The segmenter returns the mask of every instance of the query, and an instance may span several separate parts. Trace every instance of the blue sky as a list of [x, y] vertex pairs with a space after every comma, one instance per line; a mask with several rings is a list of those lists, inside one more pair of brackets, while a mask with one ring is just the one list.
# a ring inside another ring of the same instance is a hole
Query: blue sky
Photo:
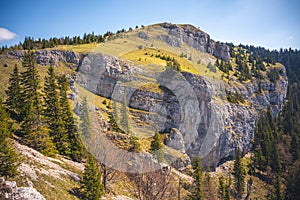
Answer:
[[252, 44], [256, 46], [262, 46], [271, 49], [288, 48], [290, 47], [300, 49], [300, 1], [296, 0], [158, 0], [149, 0], [145, 1], [131, 0], [100, 0], [96, 1], [88, 0], [84, 1], [74, 0], [26, 0], [0, 0], [0, 46], [5, 45], [12, 45], [24, 40], [24, 36], [30, 36], [36, 38], [43, 38], [82, 35], [93, 31], [98, 34], [103, 34], [107, 31], [116, 31], [120, 29], [161, 22], [184, 23], [192, 24], [210, 34], [213, 39], [218, 41], [248, 44]]

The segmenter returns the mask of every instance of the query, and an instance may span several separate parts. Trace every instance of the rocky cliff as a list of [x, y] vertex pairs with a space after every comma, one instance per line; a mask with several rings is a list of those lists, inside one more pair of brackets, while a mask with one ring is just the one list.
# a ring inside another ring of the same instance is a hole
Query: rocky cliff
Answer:
[[167, 23], [164, 23], [160, 25], [165, 29], [166, 29], [168, 34], [166, 35], [162, 34], [158, 36], [158, 39], [162, 40], [166, 42], [171, 46], [175, 46], [179, 47], [184, 43], [194, 48], [199, 51], [204, 52], [206, 52], [213, 55], [218, 58], [228, 61], [230, 58], [229, 49], [227, 45], [223, 43], [217, 42], [216, 42], [210, 38], [210, 36], [206, 33], [198, 29], [191, 25], [186, 24], [184, 25], [179, 25]]
[[[77, 67], [84, 56], [84, 54], [71, 51], [57, 50], [37, 50], [39, 51], [35, 51], [36, 60], [37, 64], [40, 64], [44, 66], [54, 65], [54, 66], [58, 64], [60, 62], [65, 63], [69, 63], [71, 68], [72, 67]], [[19, 59], [19, 61], [22, 57], [24, 52], [15, 50], [7, 53], [7, 54], [10, 58]]]
[[[221, 161], [233, 157], [236, 148], [240, 148], [244, 153], [250, 150], [255, 128], [255, 123], [261, 111], [265, 110], [270, 105], [275, 115], [280, 111], [285, 99], [287, 88], [287, 79], [284, 66], [281, 66], [280, 72], [280, 78], [275, 84], [267, 80], [255, 80], [242, 84], [226, 84], [220, 80], [213, 80], [202, 76], [184, 72], [179, 73], [171, 69], [165, 71], [161, 73], [153, 73], [144, 69], [140, 66], [133, 65], [115, 57], [102, 54], [92, 54], [84, 58], [82, 65], [79, 66], [76, 81], [81, 85], [96, 94], [122, 102], [122, 96], [126, 95], [129, 107], [147, 112], [148, 114], [140, 114], [139, 119], [147, 123], [154, 123], [159, 124], [159, 131], [170, 133], [170, 139], [165, 143], [171, 147], [187, 154], [191, 157], [198, 155], [202, 158], [203, 164], [207, 166], [215, 166]], [[227, 101], [226, 96], [225, 88], [239, 92], [243, 96], [247, 103], [243, 104], [234, 104]], [[155, 83], [159, 85], [159, 91], [153, 91], [153, 88], [144, 87], [149, 83], [142, 78], [147, 77]], [[260, 82], [263, 92], [259, 93], [258, 82]], [[155, 115], [149, 113], [155, 113]]]

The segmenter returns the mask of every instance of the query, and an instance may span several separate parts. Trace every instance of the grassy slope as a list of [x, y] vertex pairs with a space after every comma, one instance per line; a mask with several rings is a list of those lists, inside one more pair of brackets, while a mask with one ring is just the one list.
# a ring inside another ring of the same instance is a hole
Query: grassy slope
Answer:
[[73, 162], [65, 159], [59, 155], [54, 159], [42, 155], [38, 152], [32, 149], [22, 145], [16, 142], [16, 148], [20, 159], [22, 164], [19, 168], [19, 174], [13, 178], [9, 178], [9, 180], [16, 181], [18, 187], [28, 187], [29, 181], [33, 183], [33, 187], [39, 192], [48, 200], [64, 199], [67, 200], [78, 200], [77, 196], [74, 195], [70, 192], [75, 188], [79, 188], [79, 183], [72, 178], [66, 174], [64, 174], [64, 170], [78, 174], [82, 176], [83, 164]]

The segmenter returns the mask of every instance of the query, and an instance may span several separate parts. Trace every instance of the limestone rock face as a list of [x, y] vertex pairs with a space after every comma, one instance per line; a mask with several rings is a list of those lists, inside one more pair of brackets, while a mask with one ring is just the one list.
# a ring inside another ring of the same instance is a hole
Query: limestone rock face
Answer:
[[166, 144], [167, 145], [183, 153], [185, 153], [185, 147], [183, 135], [175, 128], [172, 128], [169, 134], [169, 138], [167, 139]]
[[226, 61], [230, 60], [229, 48], [226, 44], [218, 42], [216, 42], [210, 38], [210, 36], [206, 33], [198, 29], [191, 25], [177, 25], [166, 23], [164, 23], [160, 25], [168, 31], [168, 35], [162, 35], [158, 36], [158, 39], [164, 41], [171, 46], [175, 46], [179, 47], [184, 43], [185, 43], [199, 51], [204, 52], [206, 52], [213, 55], [218, 58], [220, 58]]
[[[70, 67], [77, 67], [80, 63], [81, 60], [84, 56], [84, 54], [78, 53], [72, 51], [56, 50], [38, 50], [40, 51], [35, 51], [36, 61], [37, 63], [45, 66], [48, 65], [57, 65], [58, 62], [69, 63], [70, 65]], [[13, 50], [15, 51], [8, 52], [8, 56], [18, 59], [21, 59], [23, 55], [24, 52], [22, 51]]]
[[[250, 150], [255, 128], [255, 123], [261, 112], [271, 106], [275, 116], [280, 111], [285, 100], [287, 88], [287, 78], [284, 66], [282, 66], [280, 77], [276, 84], [266, 80], [254, 80], [241, 85], [229, 84], [226, 88], [240, 93], [248, 103], [246, 104], [237, 104], [229, 103], [226, 98], [225, 85], [221, 80], [213, 80], [202, 76], [184, 72], [179, 73], [166, 70], [159, 75], [154, 75], [142, 68], [125, 62], [115, 57], [102, 54], [87, 56], [82, 62], [78, 69], [76, 80], [80, 85], [97, 94], [122, 102], [122, 95], [126, 94], [128, 106], [141, 112], [131, 114], [144, 123], [150, 123], [154, 118], [159, 124], [159, 131], [169, 133], [170, 137], [165, 144], [182, 153], [187, 153], [191, 158], [197, 155], [201, 157], [203, 165], [214, 167], [224, 160], [232, 158], [234, 156], [236, 148], [240, 148], [242, 152], [246, 153]], [[155, 78], [160, 87], [160, 92], [140, 86], [136, 83], [144, 83], [143, 78], [145, 75], [149, 78]], [[263, 92], [259, 93], [259, 83]], [[134, 85], [130, 85], [133, 81]]]

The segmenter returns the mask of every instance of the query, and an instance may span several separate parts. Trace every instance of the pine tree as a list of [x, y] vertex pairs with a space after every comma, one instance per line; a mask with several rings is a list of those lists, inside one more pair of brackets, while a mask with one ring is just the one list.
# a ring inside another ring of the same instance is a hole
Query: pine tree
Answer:
[[2, 99], [0, 97], [0, 176], [9, 176], [11, 177], [17, 175], [18, 157], [16, 153], [13, 148], [13, 144], [10, 138], [12, 134], [11, 128], [11, 124], [9, 121], [9, 116], [5, 110], [5, 109], [2, 103]]
[[22, 108], [23, 102], [21, 97], [22, 89], [20, 83], [19, 69], [18, 68], [16, 64], [13, 71], [13, 72], [10, 76], [9, 81], [9, 85], [7, 91], [6, 89], [7, 98], [6, 103], [9, 109], [14, 112], [18, 114], [20, 114], [22, 110]]
[[46, 123], [49, 129], [49, 133], [52, 138], [57, 150], [58, 150], [61, 155], [66, 155], [67, 157], [70, 153], [68, 139], [68, 135], [67, 135], [65, 127], [63, 126], [62, 111], [59, 100], [58, 88], [57, 79], [54, 70], [53, 66], [50, 66], [48, 70], [48, 76], [45, 77], [44, 96], [45, 107], [44, 111], [44, 115], [46, 119]]
[[132, 152], [136, 152], [136, 153], [141, 151], [141, 145], [139, 141], [138, 142], [138, 138], [132, 135], [130, 137], [130, 146], [131, 144], [129, 151]]
[[225, 200], [230, 200], [230, 181], [229, 179], [228, 183], [222, 175], [220, 178], [219, 176], [219, 195], [220, 199]]
[[279, 172], [276, 176], [275, 185], [275, 192], [276, 200], [283, 200], [283, 196], [281, 190], [281, 183], [280, 176]]
[[230, 176], [227, 185], [226, 183], [225, 190], [225, 196], [224, 200], [230, 200], [231, 199], [230, 192], [231, 181], [231, 177]]
[[164, 153], [162, 149], [163, 147], [163, 141], [161, 137], [160, 133], [156, 132], [150, 145], [150, 150], [151, 152], [159, 162], [162, 162], [164, 159]]
[[233, 173], [235, 180], [235, 188], [238, 196], [241, 197], [244, 191], [245, 183], [245, 171], [244, 167], [242, 163], [242, 157], [241, 153], [239, 149], [237, 149], [236, 152], [235, 160], [234, 165]]
[[60, 107], [62, 111], [61, 116], [63, 122], [63, 126], [65, 131], [68, 136], [68, 139], [70, 151], [70, 156], [73, 160], [77, 161], [81, 161], [85, 154], [85, 150], [83, 145], [77, 128], [75, 119], [73, 115], [72, 109], [67, 96], [68, 87], [68, 83], [67, 78], [64, 74], [58, 78], [59, 85]]
[[224, 199], [223, 200], [225, 199], [225, 191], [226, 187], [224, 177], [222, 176], [220, 177], [219, 178], [219, 191], [220, 199]]
[[119, 114], [118, 115], [117, 105], [115, 100], [113, 100], [112, 109], [112, 111], [110, 115], [109, 116], [109, 122], [112, 126], [113, 131], [122, 133], [123, 131], [120, 129], [118, 124], [120, 123]]
[[85, 139], [89, 139], [91, 138], [90, 127], [91, 124], [89, 114], [89, 109], [87, 99], [85, 96], [82, 103], [82, 109], [80, 117], [81, 119], [81, 129], [83, 137], [87, 138]]
[[123, 101], [121, 109], [121, 120], [122, 118], [121, 124], [123, 131], [127, 134], [131, 134], [131, 130], [129, 114], [129, 110], [127, 104], [126, 96], [124, 95], [123, 97]]
[[200, 164], [200, 159], [197, 155], [196, 157], [194, 157], [192, 161], [193, 171], [193, 176], [194, 180], [192, 184], [191, 193], [190, 198], [193, 200], [200, 200], [204, 199], [203, 190], [202, 172], [201, 163]]
[[88, 161], [86, 164], [83, 176], [81, 180], [81, 185], [80, 189], [81, 199], [88, 200], [96, 200], [100, 199], [100, 198], [103, 193], [103, 186], [101, 182], [101, 174], [99, 170], [99, 168], [96, 161], [91, 154], [90, 156], [89, 154]]
[[278, 149], [276, 144], [273, 144], [272, 147], [271, 165], [270, 165], [272, 169], [275, 173], [280, 173], [281, 169], [280, 155], [279, 154]]
[[24, 138], [26, 144], [45, 154], [46, 155], [53, 155], [56, 153], [54, 145], [51, 140], [49, 135], [49, 131], [44, 123], [42, 114], [43, 112], [41, 98], [42, 96], [40, 92], [40, 79], [37, 70], [35, 66], [35, 57], [33, 52], [29, 51], [24, 53], [23, 60], [22, 64], [26, 71], [22, 73], [22, 80], [21, 82], [24, 89], [22, 98], [24, 102], [24, 110], [22, 110], [23, 118], [23, 122], [21, 126], [21, 131]]

